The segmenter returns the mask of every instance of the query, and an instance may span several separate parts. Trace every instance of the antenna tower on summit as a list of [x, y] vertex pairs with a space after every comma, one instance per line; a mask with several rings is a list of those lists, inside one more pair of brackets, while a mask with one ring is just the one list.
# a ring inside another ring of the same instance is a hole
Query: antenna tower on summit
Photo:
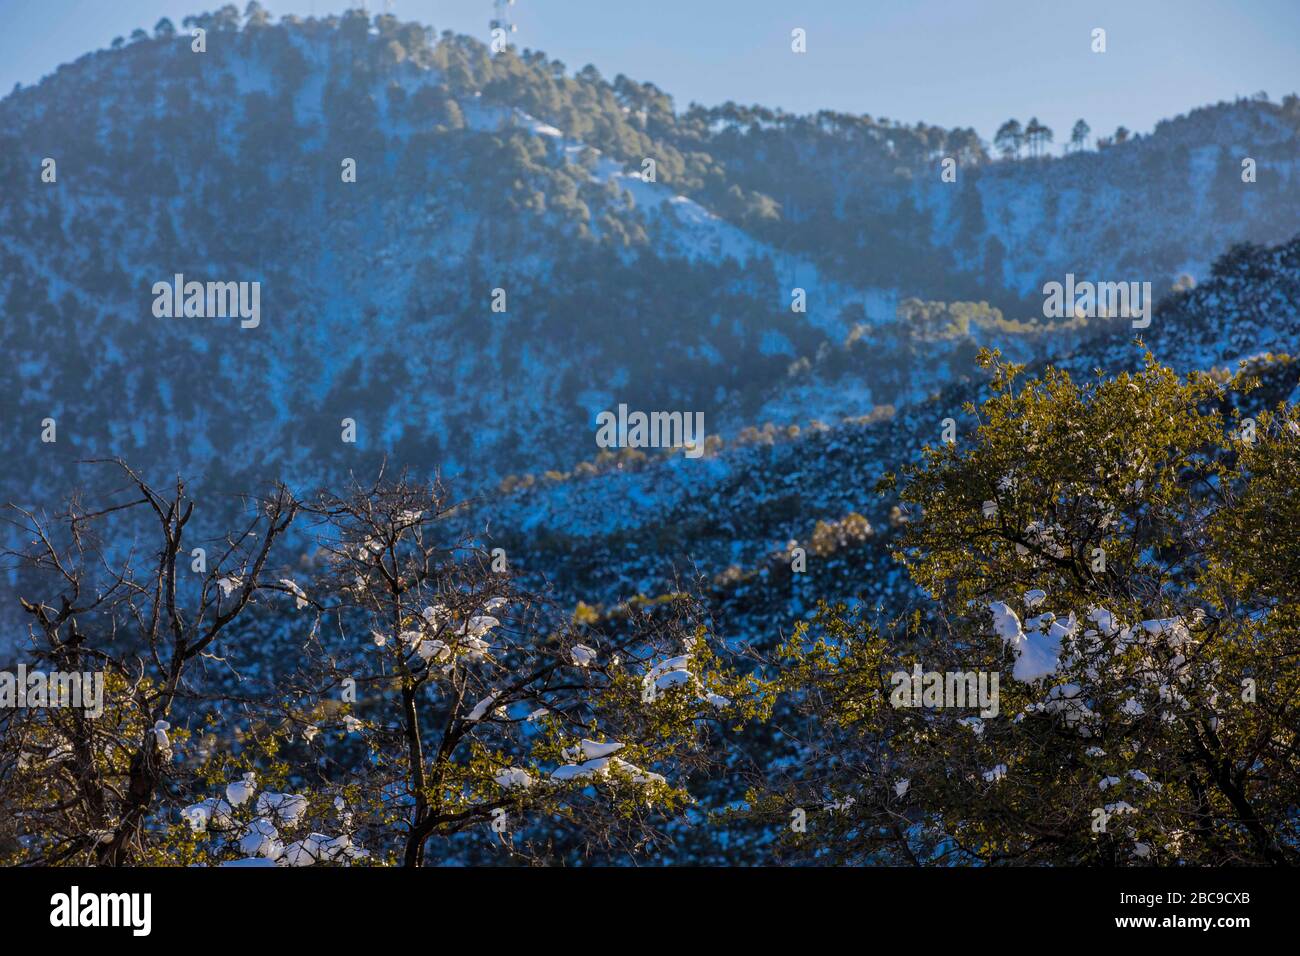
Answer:
[[493, 18], [490, 23], [491, 30], [501, 29], [507, 34], [517, 32], [517, 26], [512, 22], [509, 9], [515, 5], [515, 0], [493, 0]]

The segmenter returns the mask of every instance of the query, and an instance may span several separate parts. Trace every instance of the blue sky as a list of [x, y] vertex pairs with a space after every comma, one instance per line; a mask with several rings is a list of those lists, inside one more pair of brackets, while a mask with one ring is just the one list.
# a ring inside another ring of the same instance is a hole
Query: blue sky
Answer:
[[[675, 97], [679, 105], [735, 100], [806, 112], [824, 108], [948, 126], [972, 126], [988, 140], [1003, 119], [1037, 116], [1056, 131], [1058, 147], [1076, 118], [1086, 118], [1097, 136], [1121, 126], [1145, 133], [1159, 120], [1207, 103], [1267, 91], [1274, 100], [1300, 89], [1300, 0], [1101, 0], [1071, 5], [1056, 0], [690, 0], [517, 0], [518, 45], [541, 49], [575, 69], [592, 62], [609, 78], [619, 73], [654, 82]], [[4, 0], [5, 27], [0, 42], [0, 91], [35, 82], [57, 66], [136, 28], [222, 5], [212, 0]], [[394, 14], [485, 37], [492, 0], [392, 0]], [[357, 4], [324, 0], [271, 0], [262, 4], [274, 14], [339, 12]], [[806, 29], [809, 53], [800, 57], [789, 52], [790, 29]], [[1107, 29], [1108, 52], [1091, 53], [1089, 35], [1095, 26]], [[371, 12], [385, 8], [384, 0], [370, 0]]]

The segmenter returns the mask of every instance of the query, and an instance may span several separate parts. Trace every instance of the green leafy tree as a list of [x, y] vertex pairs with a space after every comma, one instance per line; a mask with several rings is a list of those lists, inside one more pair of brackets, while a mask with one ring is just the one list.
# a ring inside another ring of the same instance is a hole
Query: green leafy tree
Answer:
[[[1022, 369], [985, 352], [993, 377], [989, 401], [966, 410], [977, 424], [967, 439], [927, 450], [921, 462], [882, 482], [882, 490], [898, 489], [908, 515], [895, 553], [934, 602], [908, 619], [881, 625], [832, 607], [787, 645], [784, 682], [825, 731], [807, 741], [808, 764], [755, 797], [756, 810], [778, 819], [795, 806], [821, 808], [805, 834], [790, 831], [784, 850], [864, 861], [1053, 864], [1282, 864], [1300, 860], [1300, 563], [1293, 537], [1276, 532], [1296, 518], [1300, 428], [1293, 406], [1243, 417], [1253, 385], [1242, 373], [1223, 383], [1198, 373], [1184, 380], [1149, 357], [1144, 370], [1078, 384], [1056, 369], [1025, 381]], [[900, 707], [894, 674], [918, 672], [999, 674], [998, 714], [980, 716], [976, 706]]]

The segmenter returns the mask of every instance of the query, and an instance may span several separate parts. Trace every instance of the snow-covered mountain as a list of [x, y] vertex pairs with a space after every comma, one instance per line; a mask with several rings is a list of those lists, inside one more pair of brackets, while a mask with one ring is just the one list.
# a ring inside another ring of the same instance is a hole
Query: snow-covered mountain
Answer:
[[[611, 462], [604, 471], [540, 480], [481, 501], [460, 517], [468, 529], [490, 528], [493, 545], [505, 548], [515, 572], [532, 586], [545, 586], [580, 616], [617, 620], [627, 607], [688, 590], [704, 597], [715, 631], [734, 644], [771, 649], [801, 620], [812, 620], [820, 600], [857, 606], [869, 617], [932, 609], [893, 556], [902, 524], [910, 518], [896, 500], [875, 490], [879, 479], [942, 440], [945, 419], [953, 419], [958, 443], [979, 424], [965, 409], [987, 395], [984, 381], [975, 378], [946, 385], [933, 395], [882, 414], [797, 429], [749, 430], [694, 461], [681, 456], [642, 462]], [[1218, 260], [1203, 284], [1165, 300], [1138, 342], [1127, 322], [1076, 340], [1049, 361], [1080, 381], [1092, 379], [1100, 367], [1112, 373], [1142, 368], [1146, 350], [1177, 371], [1235, 371], [1243, 361], [1260, 382], [1243, 416], [1300, 399], [1300, 241], [1299, 237], [1277, 247], [1239, 246]], [[751, 851], [761, 860], [764, 832], [731, 828], [722, 842], [709, 827], [682, 832], [677, 850], [682, 860], [732, 862]], [[746, 748], [777, 766], [792, 745], [788, 735], [757, 727]], [[710, 783], [706, 803], [722, 807], [741, 797], [734, 787]], [[794, 548], [804, 549], [807, 573], [795, 573]], [[850, 347], [845, 362], [868, 360]]]
[[[504, 474], [540, 475], [598, 457], [593, 418], [621, 401], [633, 409], [703, 411], [707, 431], [732, 440], [748, 427], [888, 414], [969, 375], [976, 344], [996, 344], [1025, 359], [1060, 352], [1097, 331], [1027, 319], [1025, 296], [1064, 272], [1150, 280], [1161, 294], [1175, 270], [1194, 273], [1232, 241], [1284, 239], [1296, 226], [1296, 103], [1243, 102], [1195, 111], [1134, 142], [1061, 160], [993, 162], [972, 132], [829, 114], [804, 117], [733, 105], [679, 111], [653, 84], [566, 70], [539, 52], [491, 53], [478, 41], [355, 11], [340, 18], [241, 23], [220, 12], [190, 19], [210, 32], [200, 53], [184, 29], [88, 55], [0, 102], [0, 163], [7, 188], [0, 215], [0, 306], [3, 310], [3, 497], [34, 503], [75, 485], [73, 461], [110, 454], [229, 488], [281, 477], [304, 486], [389, 461], [461, 476], [465, 488], [492, 487]], [[154, 285], [184, 281], [259, 284], [260, 317], [254, 329], [231, 317], [158, 317]], [[953, 327], [923, 328], [911, 300], [970, 300]], [[1258, 160], [1258, 182], [1230, 178], [1243, 151]], [[940, 182], [937, 160], [950, 153], [961, 161], [957, 183]]]
[[[490, 526], [521, 568], [535, 570], [576, 600], [609, 606], [638, 595], [669, 593], [682, 575], [703, 574], [727, 606], [740, 594], [762, 591], [766, 617], [753, 627], [737, 627], [731, 633], [753, 641], [812, 607], [816, 597], [851, 600], [863, 594], [906, 601], [915, 593], [887, 554], [893, 528], [903, 516], [873, 490], [880, 477], [941, 440], [944, 419], [953, 418], [958, 436], [976, 424], [964, 408], [984, 395], [984, 380], [971, 379], [946, 386], [928, 398], [873, 417], [836, 420], [819, 427], [741, 434], [698, 461], [681, 456], [559, 480], [543, 480], [485, 500], [466, 518], [471, 526]], [[1221, 258], [1204, 284], [1164, 301], [1139, 343], [1129, 327], [1099, 333], [1050, 358], [1050, 363], [1085, 381], [1100, 367], [1111, 373], [1141, 368], [1145, 351], [1179, 372], [1235, 368], [1247, 361], [1266, 386], [1254, 395], [1255, 412], [1300, 397], [1300, 372], [1293, 357], [1300, 354], [1300, 239], [1272, 248], [1241, 246]], [[791, 575], [787, 552], [790, 541], [823, 552], [838, 567], [846, 549], [853, 559], [837, 574]], [[817, 594], [800, 596], [814, 581]], [[867, 521], [842, 523], [856, 513]]]
[[[201, 53], [183, 29], [91, 54], [0, 101], [0, 402], [0, 499], [49, 510], [86, 479], [78, 460], [120, 455], [158, 483], [180, 472], [203, 503], [196, 538], [226, 531], [213, 491], [250, 490], [280, 478], [302, 491], [371, 476], [379, 463], [456, 476], [455, 494], [472, 500], [449, 521], [506, 549], [513, 573], [566, 609], [613, 617], [625, 602], [687, 589], [700, 593], [722, 640], [769, 644], [825, 598], [903, 609], [917, 596], [889, 550], [905, 514], [874, 490], [878, 478], [938, 440], [948, 418], [961, 434], [985, 386], [973, 358], [986, 345], [1037, 368], [1049, 361], [1079, 376], [1137, 366], [1145, 346], [1180, 372], [1255, 363], [1261, 406], [1296, 395], [1300, 329], [1300, 193], [1296, 187], [1300, 101], [1242, 101], [1198, 109], [1132, 141], [1059, 159], [994, 161], [973, 132], [829, 113], [801, 116], [732, 104], [679, 110], [654, 84], [566, 69], [539, 52], [491, 52], [477, 41], [354, 11], [338, 19], [241, 22], [223, 10], [186, 23], [209, 31]], [[1149, 282], [1160, 301], [1139, 347], [1127, 318], [1044, 319], [1041, 285], [1070, 273], [1092, 280]], [[701, 456], [598, 447], [595, 415], [616, 407], [703, 413], [708, 437]], [[176, 315], [168, 286], [183, 281], [257, 285], [257, 317], [226, 314]], [[698, 829], [665, 854], [694, 862], [744, 859], [743, 835]], [[792, 574], [790, 547], [804, 546], [818, 573]], [[738, 793], [694, 787], [707, 807], [726, 807]], [[754, 746], [776, 766], [785, 741], [764, 740]], [[958, 160], [956, 182], [940, 178], [945, 157]], [[1242, 159], [1255, 161], [1255, 181], [1242, 179]]]

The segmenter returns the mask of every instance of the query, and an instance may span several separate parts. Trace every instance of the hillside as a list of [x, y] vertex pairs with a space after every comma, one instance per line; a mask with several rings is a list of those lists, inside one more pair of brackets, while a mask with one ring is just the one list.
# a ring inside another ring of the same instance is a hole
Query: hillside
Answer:
[[[7, 362], [0, 383], [14, 425], [3, 435], [5, 496], [28, 500], [72, 483], [71, 461], [108, 454], [205, 477], [217, 487], [249, 487], [274, 475], [307, 485], [381, 459], [461, 476], [470, 488], [516, 473], [562, 469], [591, 455], [594, 414], [621, 401], [634, 408], [702, 410], [709, 431], [727, 437], [767, 420], [881, 414], [969, 374], [975, 344], [996, 344], [1027, 359], [1060, 350], [1025, 296], [1069, 268], [1150, 279], [1160, 295], [1176, 271], [1199, 269], [1232, 241], [1283, 239], [1295, 222], [1296, 101], [1227, 103], [1178, 118], [1142, 140], [1061, 160], [994, 162], [971, 132], [828, 114], [798, 117], [735, 105], [681, 111], [652, 84], [567, 69], [539, 52], [509, 50], [493, 57], [480, 42], [380, 16], [245, 22], [223, 11], [190, 19], [210, 29], [206, 53], [192, 53], [185, 30], [90, 54], [0, 102], [3, 178], [10, 185], [0, 216], [0, 295]], [[230, 319], [156, 319], [151, 288], [179, 273], [192, 280], [261, 283], [261, 325], [246, 330]], [[1007, 318], [980, 337], [920, 334], [902, 304], [909, 299], [987, 302]], [[1259, 183], [1231, 188], [1225, 171], [1245, 147], [1259, 159]], [[19, 465], [48, 416], [58, 421], [58, 443], [41, 447], [39, 472]], [[867, 379], [836, 356], [851, 337], [873, 355]], [[934, 161], [949, 152], [964, 163], [958, 184], [939, 184]], [[1076, 197], [1082, 188], [1115, 200], [1085, 210]], [[342, 419], [356, 420], [356, 444], [340, 441]], [[807, 291], [807, 312], [791, 311], [793, 289]], [[44, 158], [57, 160], [57, 181], [41, 181]], [[656, 160], [655, 182], [642, 180], [643, 159]], [[346, 159], [355, 160], [356, 182], [341, 175]]]
[[[484, 501], [466, 517], [470, 526], [490, 527], [522, 573], [543, 576], [571, 600], [610, 606], [631, 598], [666, 593], [700, 575], [725, 606], [758, 606], [757, 620], [727, 631], [742, 640], [762, 640], [812, 610], [818, 598], [879, 601], [904, 608], [916, 593], [889, 557], [893, 528], [907, 517], [873, 490], [881, 475], [915, 459], [923, 445], [940, 443], [945, 418], [954, 419], [957, 443], [976, 423], [965, 409], [985, 396], [985, 382], [974, 378], [877, 418], [839, 420], [810, 427], [749, 432], [694, 461], [681, 456], [622, 465], [613, 460], [599, 474], [546, 479]], [[1247, 361], [1267, 385], [1256, 395], [1255, 413], [1295, 396], [1300, 378], [1292, 357], [1300, 354], [1300, 239], [1271, 248], [1241, 246], [1220, 259], [1206, 283], [1164, 301], [1139, 345], [1127, 327], [1088, 339], [1073, 350], [1028, 365], [1030, 374], [1049, 362], [1081, 380], [1141, 367], [1145, 349], [1177, 372], [1232, 370]], [[804, 545], [811, 574], [791, 575], [788, 546]], [[866, 519], [841, 525], [853, 513]]]

